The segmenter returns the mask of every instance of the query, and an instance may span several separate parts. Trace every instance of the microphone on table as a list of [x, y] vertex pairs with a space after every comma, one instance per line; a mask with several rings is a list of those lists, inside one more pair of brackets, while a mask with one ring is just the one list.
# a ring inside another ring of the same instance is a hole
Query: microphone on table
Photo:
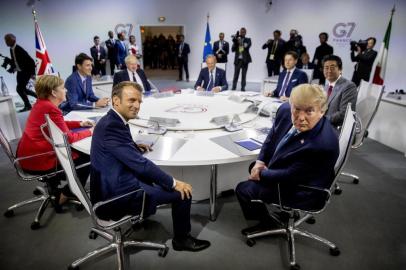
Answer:
[[[149, 123], [153, 123], [153, 125], [148, 127], [148, 128], [147, 132], [150, 134], [164, 135], [167, 131], [167, 128], [161, 125], [160, 125], [159, 121], [151, 120], [152, 119], [141, 118], [138, 116], [134, 119], [148, 121]], [[129, 122], [129, 124], [133, 125], [137, 125], [136, 124]]]
[[242, 129], [242, 127], [240, 123], [237, 123], [241, 121], [241, 120], [238, 115], [239, 114], [234, 114], [232, 118], [230, 123], [224, 126], [227, 131], [232, 132], [238, 131]]

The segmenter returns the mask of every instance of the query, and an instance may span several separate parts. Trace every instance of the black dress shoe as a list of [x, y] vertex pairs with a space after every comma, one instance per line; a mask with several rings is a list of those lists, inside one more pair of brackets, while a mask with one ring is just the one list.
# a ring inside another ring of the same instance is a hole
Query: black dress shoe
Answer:
[[190, 251], [194, 252], [203, 250], [209, 247], [210, 246], [210, 242], [205, 240], [200, 240], [191, 236], [189, 233], [187, 236], [180, 238], [173, 238], [172, 243], [173, 249], [177, 251]]
[[175, 81], [182, 81], [182, 79], [178, 79]]
[[278, 226], [275, 222], [271, 221], [262, 221], [257, 224], [253, 226], [245, 228], [246, 229], [241, 230], [241, 234], [244, 235], [252, 234], [261, 232], [269, 230], [278, 228]]
[[31, 106], [27, 107], [27, 106], [22, 109], [17, 112], [23, 112], [31, 110], [32, 107]]

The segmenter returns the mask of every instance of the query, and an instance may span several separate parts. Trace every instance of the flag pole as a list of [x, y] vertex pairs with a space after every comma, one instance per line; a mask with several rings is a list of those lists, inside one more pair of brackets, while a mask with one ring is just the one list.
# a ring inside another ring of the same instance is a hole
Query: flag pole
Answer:
[[32, 12], [34, 20], [34, 22], [37, 22], [37, 13], [33, 4], [32, 8]]

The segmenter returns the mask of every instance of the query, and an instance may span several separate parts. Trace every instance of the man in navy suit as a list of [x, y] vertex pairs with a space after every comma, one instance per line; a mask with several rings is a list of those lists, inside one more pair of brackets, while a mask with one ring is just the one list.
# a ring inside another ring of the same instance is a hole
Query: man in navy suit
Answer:
[[92, 58], [84, 53], [78, 54], [75, 59], [75, 65], [77, 70], [68, 77], [65, 82], [65, 87], [67, 90], [66, 101], [59, 106], [66, 114], [72, 110], [80, 110], [104, 107], [108, 105], [109, 98], [99, 98], [95, 96], [92, 87], [92, 79], [91, 75], [92, 67]]
[[141, 85], [143, 92], [148, 93], [150, 93], [151, 89], [150, 83], [149, 83], [147, 78], [144, 72], [139, 66], [138, 61], [135, 55], [128, 55], [125, 59], [126, 69], [116, 73], [115, 74], [113, 78], [113, 86], [123, 81], [129, 81], [136, 82]]
[[316, 66], [311, 62], [310, 61], [310, 57], [308, 53], [306, 52], [304, 52], [301, 56], [301, 63], [298, 63], [296, 66], [297, 68], [302, 69], [312, 69], [314, 70]]
[[180, 38], [179, 43], [177, 46], [176, 51], [178, 61], [179, 71], [179, 77], [178, 81], [182, 81], [183, 77], [183, 69], [185, 70], [186, 76], [186, 81], [189, 82], [189, 78], [188, 61], [188, 55], [190, 52], [190, 48], [188, 43], [184, 42], [184, 35], [180, 35], [179, 38]]
[[96, 35], [94, 38], [94, 44], [95, 45], [90, 48], [90, 52], [94, 62], [94, 69], [92, 70], [92, 74], [95, 75], [99, 75], [103, 76], [106, 75], [106, 58], [107, 56], [106, 51], [104, 47], [100, 45], [100, 38]]
[[277, 86], [275, 90], [271, 93], [267, 93], [268, 97], [269, 96], [279, 97], [282, 101], [286, 101], [290, 96], [292, 89], [296, 86], [308, 82], [308, 78], [306, 73], [296, 68], [296, 65], [298, 60], [298, 56], [296, 52], [292, 51], [288, 51], [285, 55], [284, 60], [285, 69], [279, 76]]
[[124, 33], [119, 33], [118, 36], [118, 40], [116, 40], [115, 45], [116, 60], [116, 64], [119, 69], [125, 69], [125, 58], [127, 55], [127, 51], [126, 46], [124, 41], [125, 39]]
[[[163, 171], [152, 162], [143, 156], [143, 152], [151, 150], [148, 146], [138, 145], [133, 141], [128, 124], [128, 120], [136, 118], [142, 102], [142, 90], [139, 84], [131, 82], [122, 82], [113, 87], [112, 96], [112, 103], [113, 107], [98, 123], [94, 130], [91, 148], [91, 172], [90, 187], [92, 204], [142, 188], [146, 194], [146, 205], [144, 211], [145, 216], [154, 214], [158, 205], [165, 204], [171, 204], [174, 236], [172, 242], [174, 250], [200, 251], [210, 246], [208, 241], [196, 239], [190, 235], [191, 228], [190, 219], [191, 197], [192, 187], [188, 184], [174, 178]], [[118, 219], [127, 214], [138, 214], [140, 198], [133, 196], [125, 200], [119, 201], [112, 207], [102, 209], [98, 214], [105, 219]]]
[[208, 55], [206, 58], [206, 63], [208, 67], [201, 69], [199, 76], [194, 87], [197, 91], [208, 91], [219, 92], [228, 89], [228, 83], [227, 83], [225, 71], [221, 69], [216, 67], [216, 57], [213, 55]]
[[262, 147], [256, 162], [250, 172], [249, 180], [239, 183], [236, 189], [236, 194], [246, 219], [261, 221], [258, 225], [242, 230], [243, 234], [257, 232], [274, 226], [264, 204], [252, 203], [251, 200], [261, 200], [266, 203], [279, 202], [278, 184], [282, 202], [288, 205], [310, 208], [315, 207], [324, 200], [319, 193], [309, 190], [300, 189], [298, 185], [305, 185], [323, 189], [329, 187], [334, 179], [334, 168], [339, 152], [338, 138], [335, 129], [324, 115], [327, 108], [327, 99], [325, 91], [319, 86], [303, 84], [293, 90], [288, 103], [284, 103], [277, 112], [275, 122]]
[[224, 33], [221, 32], [219, 35], [219, 40], [214, 42], [213, 47], [213, 51], [216, 57], [218, 63], [227, 63], [228, 61], [229, 48], [229, 44], [228, 42], [224, 40]]

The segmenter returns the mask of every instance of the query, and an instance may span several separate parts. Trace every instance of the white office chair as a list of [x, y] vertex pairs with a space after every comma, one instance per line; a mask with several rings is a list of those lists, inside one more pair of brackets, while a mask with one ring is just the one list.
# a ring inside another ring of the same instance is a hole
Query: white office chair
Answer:
[[[135, 247], [149, 249], [158, 249], [160, 257], [165, 257], [169, 249], [165, 244], [160, 244], [149, 242], [145, 242], [126, 240], [122, 239], [123, 235], [121, 231], [121, 226], [128, 223], [134, 224], [141, 223], [143, 219], [145, 199], [145, 193], [141, 188], [130, 192], [110, 199], [106, 201], [101, 201], [94, 205], [91, 203], [88, 195], [82, 186], [77, 176], [74, 164], [72, 159], [71, 150], [68, 141], [67, 135], [63, 133], [46, 114], [47, 125], [52, 140], [54, 149], [59, 161], [65, 172], [71, 190], [79, 199], [91, 217], [93, 225], [89, 237], [94, 239], [98, 234], [107, 240], [109, 244], [91, 252], [83, 257], [78, 259], [69, 266], [69, 269], [78, 269], [79, 265], [89, 260], [115, 250], [118, 262], [118, 269], [124, 269], [124, 248], [131, 247]], [[104, 207], [119, 200], [124, 199], [135, 194], [142, 198], [141, 205], [141, 209], [139, 215], [127, 215], [116, 221], [100, 219], [97, 214], [97, 209]]]
[[155, 93], [159, 92], [158, 86], [157, 88], [156, 85], [152, 83], [152, 81], [148, 79], [147, 79], [151, 87], [151, 93]]
[[[255, 238], [271, 235], [284, 235], [287, 237], [290, 259], [290, 269], [295, 270], [300, 269], [300, 266], [296, 263], [295, 248], [295, 235], [303, 236], [320, 242], [330, 248], [330, 254], [337, 257], [340, 253], [339, 248], [333, 243], [326, 239], [302, 229], [299, 228], [299, 225], [316, 215], [324, 211], [330, 201], [331, 195], [335, 188], [335, 184], [348, 158], [355, 131], [355, 120], [354, 113], [351, 109], [351, 105], [348, 104], [345, 118], [339, 140], [339, 156], [335, 165], [335, 177], [328, 189], [324, 189], [302, 185], [298, 186], [299, 189], [305, 191], [312, 191], [324, 196], [325, 199], [317, 209], [305, 209], [294, 206], [284, 204], [283, 198], [280, 191], [282, 187], [278, 185], [279, 197], [279, 203], [273, 204], [272, 205], [282, 212], [289, 216], [288, 220], [281, 219], [280, 217], [277, 217], [270, 212], [270, 214], [281, 227], [282, 228], [269, 230], [252, 234], [248, 234], [246, 242], [248, 246], [253, 247], [256, 243]], [[260, 200], [254, 200], [251, 202], [264, 203]]]
[[[225, 72], [226, 70], [226, 63], [216, 63], [216, 67], [224, 70]], [[205, 63], [204, 61], [201, 65], [201, 69], [205, 68], [206, 67], [207, 67], [206, 61]]]
[[305, 72], [308, 78], [308, 82], [311, 83], [313, 79], [314, 71], [314, 69], [302, 69], [303, 72]]

